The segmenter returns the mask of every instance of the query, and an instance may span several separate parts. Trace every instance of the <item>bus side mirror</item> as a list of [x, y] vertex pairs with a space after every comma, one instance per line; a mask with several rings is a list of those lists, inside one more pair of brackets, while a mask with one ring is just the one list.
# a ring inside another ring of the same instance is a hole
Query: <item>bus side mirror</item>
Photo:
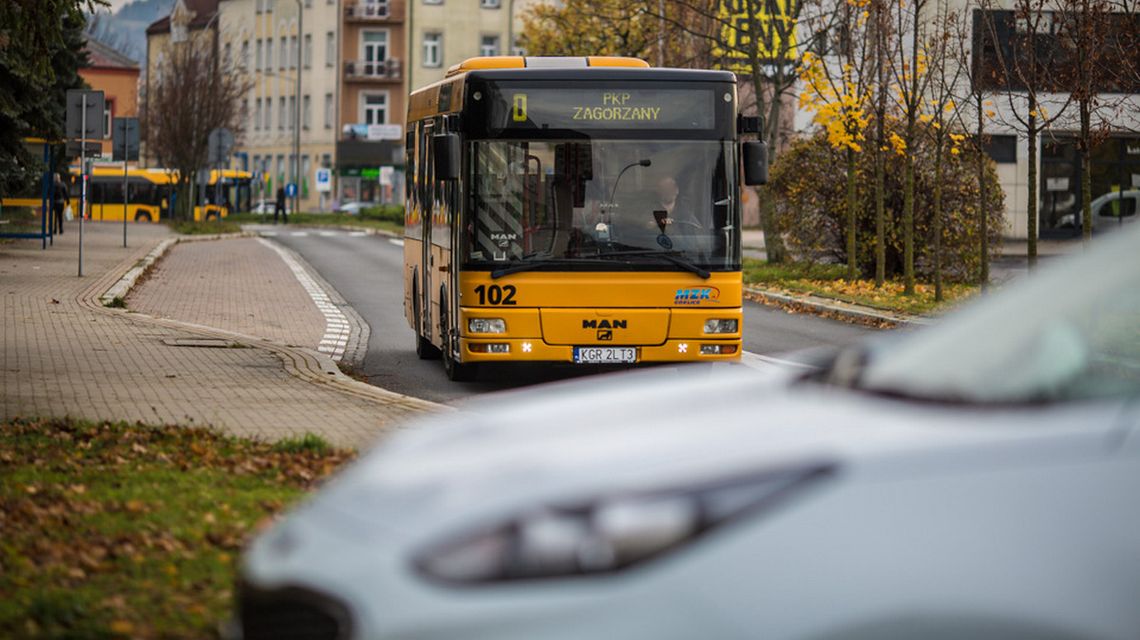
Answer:
[[768, 151], [766, 142], [754, 141], [742, 142], [743, 157], [744, 183], [750, 186], [763, 185], [768, 182]]
[[437, 180], [451, 181], [459, 178], [461, 169], [461, 148], [459, 135], [454, 133], [443, 133], [432, 136], [432, 149], [434, 160], [434, 173]]

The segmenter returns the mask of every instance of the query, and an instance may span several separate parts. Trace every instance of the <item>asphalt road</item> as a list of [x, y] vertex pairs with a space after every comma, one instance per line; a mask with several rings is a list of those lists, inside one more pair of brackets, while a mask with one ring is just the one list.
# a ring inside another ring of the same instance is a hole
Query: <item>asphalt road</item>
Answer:
[[[565, 379], [589, 373], [571, 365], [543, 371], [531, 367], [506, 371], [494, 381], [482, 380], [469, 383], [457, 383], [447, 380], [439, 361], [421, 361], [414, 352], [414, 335], [404, 319], [402, 282], [403, 254], [399, 241], [382, 236], [361, 236], [345, 232], [283, 227], [272, 227], [265, 235], [298, 253], [354, 307], [370, 326], [371, 333], [362, 371], [370, 383], [397, 392], [433, 401], [456, 404], [470, 395]], [[786, 354], [813, 348], [846, 346], [875, 331], [863, 327], [801, 314], [792, 315], [778, 309], [746, 302], [744, 327], [746, 352], [771, 360], [795, 359], [800, 356]]]

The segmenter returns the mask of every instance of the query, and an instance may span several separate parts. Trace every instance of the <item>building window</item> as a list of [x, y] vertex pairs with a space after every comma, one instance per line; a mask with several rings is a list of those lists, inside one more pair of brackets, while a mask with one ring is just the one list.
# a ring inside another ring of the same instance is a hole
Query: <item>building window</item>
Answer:
[[363, 94], [363, 106], [362, 111], [364, 124], [387, 124], [387, 93]]
[[385, 67], [384, 63], [387, 59], [388, 31], [365, 31], [362, 35], [362, 47], [363, 73], [368, 76], [383, 76]]
[[311, 121], [311, 101], [309, 95], [303, 96], [302, 119], [302, 123], [303, 129], [308, 130], [310, 129]]
[[296, 69], [299, 62], [299, 42], [297, 36], [292, 36], [290, 39], [290, 50], [289, 69]]
[[113, 120], [114, 100], [105, 100], [103, 116], [104, 124], [104, 138], [109, 140], [112, 136], [112, 128]]
[[288, 38], [284, 36], [279, 38], [279, 52], [278, 69], [283, 70], [287, 68], [289, 55], [288, 50]]
[[526, 48], [522, 44], [522, 39], [516, 38], [512, 47], [512, 55], [525, 57], [527, 54]]
[[265, 65], [264, 67], [265, 71], [270, 71], [273, 67], [273, 40], [268, 38], [265, 42]]
[[283, 154], [278, 154], [276, 158], [276, 177], [279, 183], [283, 183], [285, 179], [285, 159]]
[[255, 101], [254, 122], [254, 130], [260, 130], [261, 126], [262, 116], [262, 99], [258, 97]]
[[249, 41], [245, 40], [242, 44], [241, 51], [241, 65], [243, 69], [248, 69], [249, 65], [249, 60], [250, 50]]
[[497, 56], [500, 52], [499, 46], [500, 40], [499, 36], [495, 35], [485, 35], [481, 37], [480, 52], [480, 56]]
[[335, 37], [334, 32], [328, 31], [326, 34], [326, 67], [334, 67], [336, 58]]
[[501, 0], [481, 0], [480, 4], [481, 8], [488, 9], [497, 9], [501, 7]]
[[272, 127], [272, 98], [266, 98], [264, 105], [264, 117], [263, 130], [269, 131]]
[[227, 69], [231, 68], [232, 64], [232, 50], [231, 43], [227, 42], [223, 48], [223, 67]]
[[278, 130], [284, 130], [287, 119], [286, 97], [279, 97], [279, 109]]
[[429, 32], [424, 34], [423, 45], [423, 66], [428, 67], [440, 67], [442, 64], [442, 34], [438, 32]]
[[326, 93], [324, 100], [324, 129], [330, 129], [333, 127], [334, 106], [332, 93]]
[[312, 35], [307, 33], [304, 37], [303, 65], [305, 69], [311, 68], [313, 51], [312, 48]]
[[255, 47], [255, 68], [259, 70], [263, 69], [263, 44], [261, 39], [257, 39]]
[[290, 96], [289, 99], [288, 124], [288, 128], [291, 132], [298, 124], [296, 121], [297, 115], [296, 108], [297, 110], [297, 100], [296, 96]]
[[302, 186], [306, 183], [310, 175], [311, 167], [311, 159], [309, 155], [305, 153], [302, 157], [301, 181]]
[[331, 168], [332, 164], [331, 159], [331, 154], [325, 153], [321, 155], [320, 163], [322, 168]]

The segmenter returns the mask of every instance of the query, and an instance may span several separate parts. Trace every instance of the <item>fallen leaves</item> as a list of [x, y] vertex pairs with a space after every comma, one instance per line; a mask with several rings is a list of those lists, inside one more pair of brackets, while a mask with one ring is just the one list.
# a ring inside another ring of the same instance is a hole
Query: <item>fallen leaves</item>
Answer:
[[344, 451], [278, 451], [266, 442], [229, 438], [207, 429], [57, 421], [15, 421], [0, 429], [0, 532], [0, 593], [8, 594], [6, 607], [0, 607], [0, 637], [209, 637], [229, 611], [235, 559], [257, 523], [270, 520], [304, 491], [319, 483], [354, 454]]

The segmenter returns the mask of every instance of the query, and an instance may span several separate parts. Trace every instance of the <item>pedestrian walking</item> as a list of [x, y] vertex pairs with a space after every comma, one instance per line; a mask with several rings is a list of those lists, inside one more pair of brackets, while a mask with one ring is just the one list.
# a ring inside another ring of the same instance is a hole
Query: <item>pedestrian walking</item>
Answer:
[[62, 179], [59, 173], [55, 173], [53, 177], [52, 211], [51, 222], [51, 230], [52, 234], [62, 234], [65, 208], [70, 205], [70, 200], [69, 191], [66, 184]]
[[287, 224], [286, 193], [283, 186], [279, 186], [276, 193], [276, 197], [274, 213], [274, 223], [276, 224], [278, 219], [278, 215], [281, 215], [283, 224]]

